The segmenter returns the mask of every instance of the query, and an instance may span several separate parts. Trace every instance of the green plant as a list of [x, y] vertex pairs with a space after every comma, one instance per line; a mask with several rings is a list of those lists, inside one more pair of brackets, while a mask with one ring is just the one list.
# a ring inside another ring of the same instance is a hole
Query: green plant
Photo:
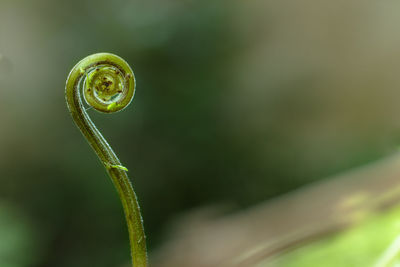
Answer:
[[97, 53], [89, 56], [83, 59], [73, 67], [67, 79], [65, 92], [67, 105], [74, 121], [98, 156], [106, 169], [117, 190], [123, 206], [128, 227], [131, 249], [132, 262], [133, 266], [138, 267], [147, 266], [147, 257], [145, 237], [142, 219], [136, 196], [127, 174], [127, 169], [121, 163], [110, 146], [91, 120], [86, 111], [82, 103], [80, 90], [83, 89], [83, 95], [88, 105], [101, 112], [108, 113], [116, 112], [122, 110], [132, 101], [135, 90], [135, 80], [133, 72], [129, 65], [121, 58], [115, 55], [108, 53]]

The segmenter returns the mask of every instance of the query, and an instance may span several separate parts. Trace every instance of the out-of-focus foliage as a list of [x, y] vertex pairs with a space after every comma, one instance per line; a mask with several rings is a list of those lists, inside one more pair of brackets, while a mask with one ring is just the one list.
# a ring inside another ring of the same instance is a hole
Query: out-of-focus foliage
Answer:
[[[129, 260], [128, 242], [121, 207], [115, 192], [103, 169], [71, 120], [64, 101], [64, 84], [70, 68], [80, 59], [95, 52], [107, 51], [120, 55], [132, 65], [137, 79], [137, 93], [131, 107], [116, 115], [107, 116], [91, 112], [92, 117], [130, 171], [142, 208], [150, 250], [159, 247], [167, 235], [166, 228], [180, 214], [200, 206], [216, 203], [230, 203], [236, 210], [247, 207], [333, 174], [364, 164], [391, 153], [396, 149], [399, 135], [400, 94], [398, 69], [400, 42], [398, 28], [400, 6], [397, 2], [352, 0], [248, 1], [139, 0], [93, 1], [88, 0], [52, 1], [48, 0], [24, 1], [1, 0], [0, 25], [0, 202], [11, 203], [27, 218], [22, 224], [40, 238], [34, 243], [41, 252], [33, 255], [32, 262], [39, 266], [116, 266]], [[18, 247], [14, 253], [24, 253]]]
[[178, 266], [206, 267], [223, 266], [267, 266], [282, 267], [303, 264], [298, 266], [362, 266], [389, 267], [400, 254], [400, 233], [398, 216], [400, 189], [398, 178], [400, 158], [398, 154], [369, 165], [296, 190], [279, 198], [261, 203], [243, 211], [223, 216], [215, 209], [198, 210], [182, 218], [175, 228], [171, 229], [172, 237], [159, 249], [153, 253], [153, 263], [157, 266], [169, 267]]
[[[302, 246], [287, 254], [282, 256], [273, 261], [269, 260], [268, 263], [259, 263], [259, 267], [266, 266], [305, 267], [324, 266], [328, 267], [347, 266], [381, 266], [376, 265], [384, 254], [386, 248], [389, 248], [392, 243], [399, 237], [400, 229], [400, 209], [397, 207], [387, 213], [374, 216], [361, 225], [337, 235], [334, 235], [317, 242], [314, 242], [310, 245]], [[398, 265], [389, 265], [393, 267]]]
[[41, 241], [37, 237], [38, 233], [34, 233], [32, 226], [25, 216], [11, 207], [13, 206], [5, 203], [0, 203], [0, 257], [0, 266], [5, 267], [19, 267], [32, 265], [35, 261], [40, 253], [40, 250], [36, 249], [37, 245], [40, 245]]

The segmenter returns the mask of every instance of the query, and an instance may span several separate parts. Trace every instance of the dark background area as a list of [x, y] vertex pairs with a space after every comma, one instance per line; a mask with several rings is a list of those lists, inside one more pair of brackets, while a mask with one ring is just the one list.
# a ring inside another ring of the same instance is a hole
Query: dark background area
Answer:
[[96, 52], [112, 52], [124, 58], [134, 69], [138, 86], [135, 97], [130, 107], [119, 113], [110, 115], [90, 111], [90, 115], [128, 169], [141, 205], [150, 253], [161, 245], [168, 236], [169, 228], [183, 213], [205, 206], [228, 205], [230, 212], [241, 210], [329, 176], [366, 164], [396, 151], [399, 139], [400, 83], [398, 72], [400, 64], [399, 4], [391, 1], [310, 1], [194, 1], [190, 0], [112, 1], [22, 1], [0, 0], [0, 205], [0, 265], [4, 267], [46, 266], [122, 266], [129, 262], [129, 245], [122, 209], [115, 190], [100, 163], [69, 117], [64, 98], [65, 81], [71, 68], [83, 57]]

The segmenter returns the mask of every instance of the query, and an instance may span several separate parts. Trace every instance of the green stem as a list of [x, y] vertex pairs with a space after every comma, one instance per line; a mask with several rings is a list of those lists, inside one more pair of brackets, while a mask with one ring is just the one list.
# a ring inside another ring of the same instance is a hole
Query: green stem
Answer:
[[92, 97], [100, 97], [101, 99], [88, 100], [89, 97], [85, 91], [85, 99], [89, 103], [97, 110], [108, 113], [118, 111], [126, 107], [131, 101], [133, 97], [135, 88], [135, 81], [133, 73], [128, 64], [121, 58], [115, 55], [107, 53], [99, 53], [87, 57], [80, 61], [71, 71], [67, 79], [65, 92], [67, 105], [74, 121], [98, 156], [106, 169], [111, 179], [117, 190], [122, 203], [128, 227], [131, 249], [132, 263], [134, 267], [143, 267], [147, 266], [147, 255], [145, 237], [142, 219], [137, 199], [131, 183], [126, 173], [127, 169], [121, 165], [121, 163], [110, 146], [91, 120], [86, 111], [81, 99], [80, 88], [84, 87], [89, 93], [94, 91], [96, 92]]

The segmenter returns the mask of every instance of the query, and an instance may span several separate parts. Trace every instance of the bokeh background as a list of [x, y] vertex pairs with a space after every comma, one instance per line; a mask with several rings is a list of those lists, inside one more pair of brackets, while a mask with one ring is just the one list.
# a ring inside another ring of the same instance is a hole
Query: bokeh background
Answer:
[[112, 52], [126, 59], [134, 69], [137, 81], [136, 96], [131, 106], [118, 114], [106, 115], [90, 111], [90, 115], [128, 169], [141, 205], [151, 258], [174, 236], [172, 229], [185, 214], [207, 207], [223, 207], [221, 212], [227, 214], [237, 213], [306, 185], [375, 161], [393, 154], [397, 151], [400, 139], [400, 74], [400, 40], [399, 23], [400, 1], [325, 0], [274, 1], [178, 0], [52, 1], [48, 0], [22, 1], [0, 0], [0, 265], [4, 267], [129, 266], [129, 247], [124, 219], [118, 197], [102, 166], [73, 123], [67, 110], [64, 98], [65, 81], [70, 70], [81, 58], [96, 52]]

